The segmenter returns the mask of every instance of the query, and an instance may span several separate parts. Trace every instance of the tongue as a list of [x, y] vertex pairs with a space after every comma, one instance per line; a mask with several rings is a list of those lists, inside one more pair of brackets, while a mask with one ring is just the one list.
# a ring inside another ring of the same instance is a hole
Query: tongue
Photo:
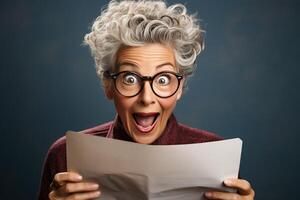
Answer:
[[152, 125], [154, 121], [155, 117], [156, 116], [146, 116], [148, 117], [140, 116], [136, 115], [135, 117], [137, 124], [143, 127], [148, 127]]

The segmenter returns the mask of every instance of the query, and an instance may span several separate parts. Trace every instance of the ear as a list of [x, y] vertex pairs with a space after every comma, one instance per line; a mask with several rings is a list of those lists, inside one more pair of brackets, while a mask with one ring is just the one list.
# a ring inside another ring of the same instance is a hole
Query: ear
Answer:
[[105, 93], [106, 97], [110, 100], [113, 100], [113, 94], [111, 90], [111, 88], [107, 89], [105, 89]]
[[103, 81], [103, 86], [105, 94], [107, 98], [107, 99], [112, 100], [113, 100], [114, 95], [113, 94], [112, 86], [108, 80], [107, 81]]
[[183, 86], [185, 83], [185, 78], [183, 78], [183, 80], [181, 82], [177, 92], [177, 99], [178, 101], [181, 97], [183, 93]]

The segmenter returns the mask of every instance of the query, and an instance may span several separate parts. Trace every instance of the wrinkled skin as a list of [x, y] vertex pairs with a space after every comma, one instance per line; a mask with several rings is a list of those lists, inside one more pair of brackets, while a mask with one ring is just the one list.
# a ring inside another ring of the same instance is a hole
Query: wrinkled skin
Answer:
[[[182, 82], [178, 91], [172, 96], [168, 98], [161, 98], [156, 96], [151, 89], [149, 82], [146, 82], [144, 88], [141, 93], [134, 97], [127, 98], [115, 91], [113, 85], [109, 83], [104, 84], [105, 86], [105, 93], [108, 98], [113, 101], [127, 133], [135, 142], [145, 144], [150, 144], [158, 138], [162, 133], [166, 125], [168, 119], [172, 113], [176, 105], [182, 94]], [[133, 71], [145, 76], [152, 76], [161, 71], [169, 71], [178, 72], [178, 69], [176, 68], [174, 54], [172, 50], [169, 46], [160, 44], [149, 44], [139, 47], [124, 47], [119, 50], [117, 58], [119, 69], [115, 69], [115, 71]], [[49, 194], [49, 200], [69, 200], [76, 199], [80, 200], [93, 199], [99, 197], [101, 194], [101, 186], [95, 183], [85, 181], [83, 177], [77, 173], [73, 172], [62, 172], [55, 175], [54, 180], [56, 187]], [[240, 179], [228, 179], [223, 182], [227, 187], [236, 188], [238, 192], [234, 193], [214, 191], [210, 191], [204, 194], [207, 199], [232, 200], [250, 200], [254, 199], [254, 191], [248, 181]], [[153, 130], [146, 134], [141, 134], [135, 126], [132, 116], [132, 112], [158, 112], [160, 113], [157, 124]]]

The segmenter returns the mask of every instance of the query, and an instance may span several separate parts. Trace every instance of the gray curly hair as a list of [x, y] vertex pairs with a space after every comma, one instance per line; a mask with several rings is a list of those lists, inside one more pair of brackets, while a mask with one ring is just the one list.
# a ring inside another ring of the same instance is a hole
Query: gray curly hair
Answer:
[[94, 22], [90, 33], [86, 34], [84, 38], [84, 44], [89, 45], [93, 57], [95, 61], [97, 74], [103, 82], [103, 72], [111, 69], [115, 65], [117, 52], [122, 45], [129, 46], [141, 46], [147, 43], [165, 43], [169, 45], [173, 48], [177, 66], [180, 72], [187, 77], [191, 75], [194, 71], [196, 66], [195, 62], [198, 54], [204, 49], [204, 31], [199, 25], [195, 15], [188, 15], [185, 6], [181, 4], [175, 4], [168, 7], [163, 0], [150, 0], [128, 1], [130, 0], [120, 1], [112, 0], [97, 18]]

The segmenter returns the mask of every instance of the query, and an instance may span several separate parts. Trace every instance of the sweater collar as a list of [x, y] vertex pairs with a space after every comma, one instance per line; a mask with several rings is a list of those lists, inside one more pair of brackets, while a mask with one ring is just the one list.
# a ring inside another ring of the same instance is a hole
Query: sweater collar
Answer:
[[[178, 123], [173, 113], [168, 120], [166, 127], [160, 137], [153, 142], [152, 145], [167, 145], [172, 144], [175, 142], [179, 132], [178, 129]], [[134, 142], [131, 137], [127, 134], [124, 128], [121, 120], [119, 116], [117, 115], [114, 120], [112, 126], [111, 126], [107, 135], [107, 138], [111, 138], [116, 139], [127, 141]]]

